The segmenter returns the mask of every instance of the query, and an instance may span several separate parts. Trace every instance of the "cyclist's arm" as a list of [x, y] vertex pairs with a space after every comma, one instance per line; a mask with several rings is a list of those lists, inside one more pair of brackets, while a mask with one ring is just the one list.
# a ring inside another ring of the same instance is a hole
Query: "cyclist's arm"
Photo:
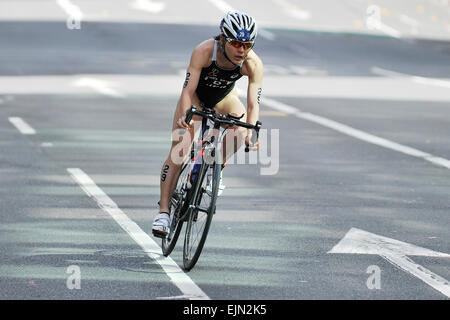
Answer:
[[256, 124], [259, 119], [259, 108], [261, 97], [262, 91], [263, 69], [263, 63], [255, 53], [252, 58], [247, 65], [248, 81], [247, 104], [247, 122], [252, 124]]
[[202, 68], [208, 58], [208, 52], [204, 42], [194, 49], [193, 54], [192, 52], [190, 63], [187, 69], [186, 76], [181, 95], [179, 104], [181, 108], [181, 116], [185, 115], [186, 112], [190, 107], [192, 105], [193, 99], [198, 83]]

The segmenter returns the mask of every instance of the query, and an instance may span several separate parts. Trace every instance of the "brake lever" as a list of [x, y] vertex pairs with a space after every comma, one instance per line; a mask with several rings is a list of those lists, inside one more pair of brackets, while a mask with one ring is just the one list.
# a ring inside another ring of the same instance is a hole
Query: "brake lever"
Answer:
[[[252, 134], [251, 143], [251, 144], [255, 144], [259, 137], [259, 131], [261, 127], [262, 123], [258, 120], [255, 125], [255, 129], [256, 135]], [[245, 148], [245, 152], [249, 152], [250, 151], [249, 146], [246, 146]]]
[[191, 121], [194, 114], [197, 110], [197, 107], [195, 105], [191, 105], [191, 108], [186, 111], [185, 121], [189, 126], [190, 121]]

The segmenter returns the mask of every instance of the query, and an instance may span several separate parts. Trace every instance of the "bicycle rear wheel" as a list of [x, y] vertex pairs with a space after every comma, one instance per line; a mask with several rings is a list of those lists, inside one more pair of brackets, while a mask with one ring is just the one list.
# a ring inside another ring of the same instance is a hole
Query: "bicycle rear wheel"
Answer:
[[183, 252], [183, 258], [184, 268], [188, 271], [194, 267], [198, 260], [204, 246], [215, 210], [219, 184], [221, 166], [217, 164], [210, 165], [203, 163], [200, 171], [192, 200], [192, 207], [188, 217]]

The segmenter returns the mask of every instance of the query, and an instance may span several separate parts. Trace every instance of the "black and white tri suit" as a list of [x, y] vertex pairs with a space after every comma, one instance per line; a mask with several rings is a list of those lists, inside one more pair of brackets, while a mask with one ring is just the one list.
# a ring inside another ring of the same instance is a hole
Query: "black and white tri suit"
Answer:
[[231, 92], [234, 87], [236, 81], [243, 76], [241, 72], [242, 67], [242, 63], [234, 68], [232, 69], [225, 69], [218, 66], [217, 61], [217, 54], [218, 38], [215, 38], [213, 53], [211, 64], [207, 67], [202, 68], [201, 73], [196, 91], [198, 97], [203, 106], [211, 109], [229, 93]]

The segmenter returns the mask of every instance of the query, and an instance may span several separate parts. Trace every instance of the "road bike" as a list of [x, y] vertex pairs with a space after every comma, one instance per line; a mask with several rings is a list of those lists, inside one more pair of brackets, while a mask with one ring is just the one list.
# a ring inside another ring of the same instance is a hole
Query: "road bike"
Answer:
[[[166, 237], [162, 239], [162, 250], [164, 256], [168, 256], [173, 250], [180, 235], [184, 223], [186, 223], [185, 236], [183, 250], [183, 267], [188, 271], [194, 267], [198, 260], [207, 237], [212, 220], [216, 210], [216, 204], [220, 183], [222, 166], [221, 161], [215, 161], [220, 157], [219, 147], [227, 130], [234, 126], [238, 126], [254, 130], [252, 137], [252, 145], [257, 140], [261, 124], [260, 120], [254, 125], [239, 121], [243, 116], [235, 116], [231, 114], [224, 115], [216, 113], [213, 109], [198, 110], [194, 104], [186, 113], [185, 122], [189, 124], [193, 116], [197, 115], [202, 117], [201, 137], [198, 144], [195, 139], [189, 155], [182, 165], [175, 190], [169, 202], [170, 216], [169, 232]], [[249, 152], [248, 145], [244, 151]]]

